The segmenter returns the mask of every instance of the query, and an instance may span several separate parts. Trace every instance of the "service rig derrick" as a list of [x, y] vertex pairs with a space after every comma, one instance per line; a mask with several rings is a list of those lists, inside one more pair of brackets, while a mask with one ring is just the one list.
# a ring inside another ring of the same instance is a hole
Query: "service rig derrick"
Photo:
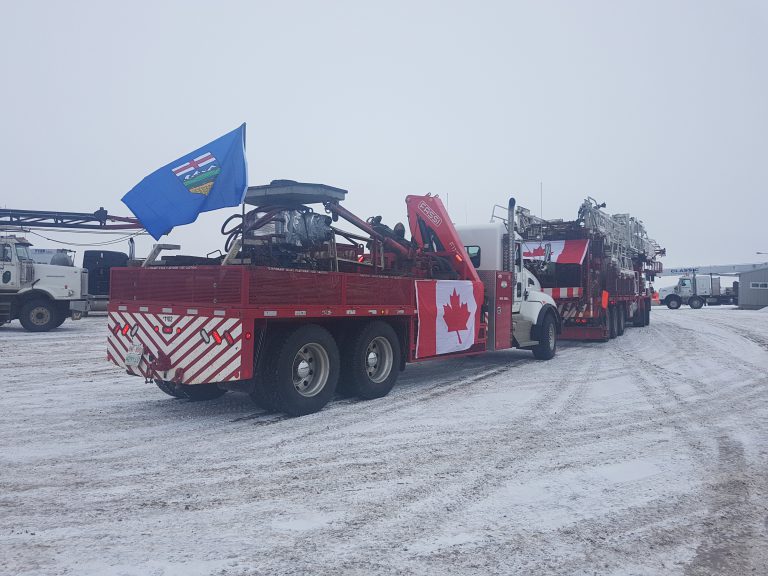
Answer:
[[665, 250], [661, 248], [657, 242], [649, 237], [642, 222], [626, 213], [610, 215], [600, 209], [605, 207], [605, 203], [598, 203], [593, 197], [587, 197], [579, 208], [577, 221], [547, 220], [532, 215], [529, 210], [522, 207], [516, 208], [520, 232], [523, 237], [532, 240], [551, 239], [570, 239], [588, 237], [602, 242], [604, 253], [621, 271], [630, 274], [637, 269], [637, 264], [641, 264], [644, 273], [652, 277], [662, 272], [662, 264], [655, 258], [665, 255]]
[[24, 228], [46, 228], [92, 230], [96, 231], [107, 230], [140, 230], [144, 228], [136, 218], [110, 215], [103, 207], [92, 213], [7, 209], [0, 209], [0, 226]]

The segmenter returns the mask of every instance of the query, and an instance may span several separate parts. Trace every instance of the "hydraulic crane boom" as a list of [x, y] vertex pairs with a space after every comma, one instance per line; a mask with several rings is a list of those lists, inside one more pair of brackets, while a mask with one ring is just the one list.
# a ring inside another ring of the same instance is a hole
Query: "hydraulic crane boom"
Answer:
[[103, 230], [140, 230], [144, 228], [136, 218], [110, 215], [103, 207], [92, 213], [6, 209], [0, 209], [0, 226], [26, 227], [66, 229]]

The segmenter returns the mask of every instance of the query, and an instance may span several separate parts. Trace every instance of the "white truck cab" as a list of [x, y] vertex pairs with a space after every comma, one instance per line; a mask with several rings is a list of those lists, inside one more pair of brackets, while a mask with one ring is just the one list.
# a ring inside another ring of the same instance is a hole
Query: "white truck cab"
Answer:
[[[515, 284], [513, 294], [513, 335], [518, 347], [534, 349], [541, 339], [540, 335], [543, 330], [554, 330], [555, 332], [546, 336], [554, 343], [561, 328], [561, 322], [554, 299], [542, 291], [540, 283], [534, 274], [526, 268], [525, 262], [521, 257], [521, 238], [515, 233], [514, 248], [514, 257], [511, 263]], [[501, 221], [495, 221], [489, 224], [455, 226], [474, 266], [481, 273], [510, 269], [510, 262], [505, 262], [508, 248], [507, 226]], [[552, 317], [552, 323], [546, 320], [547, 316]]]
[[61, 325], [67, 317], [79, 319], [87, 309], [86, 296], [88, 283], [87, 270], [68, 265], [42, 264], [36, 263], [31, 256], [30, 249], [31, 243], [22, 237], [12, 236], [0, 236], [0, 325], [15, 319], [19, 319], [24, 328], [31, 331], [48, 331]]

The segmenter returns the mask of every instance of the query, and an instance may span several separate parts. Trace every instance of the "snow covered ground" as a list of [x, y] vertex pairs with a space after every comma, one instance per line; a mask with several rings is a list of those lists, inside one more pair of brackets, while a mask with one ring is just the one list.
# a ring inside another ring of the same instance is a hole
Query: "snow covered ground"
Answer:
[[768, 563], [768, 314], [724, 308], [670, 310], [655, 308], [649, 328], [629, 328], [624, 336], [605, 344], [563, 343], [555, 360], [541, 363], [522, 351], [409, 366], [390, 397], [370, 402], [338, 400], [318, 414], [292, 420], [261, 413], [244, 394], [230, 393], [206, 404], [174, 399], [105, 362], [105, 318], [88, 318], [46, 334], [27, 334], [15, 323], [0, 330], [0, 574], [154, 575], [347, 574], [681, 574], [767, 574]]

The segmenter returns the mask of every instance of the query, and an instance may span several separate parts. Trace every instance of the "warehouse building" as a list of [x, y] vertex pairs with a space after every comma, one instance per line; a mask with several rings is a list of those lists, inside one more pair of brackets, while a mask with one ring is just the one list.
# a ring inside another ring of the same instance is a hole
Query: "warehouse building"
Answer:
[[739, 284], [739, 307], [743, 309], [759, 309], [768, 306], [768, 267], [758, 269], [741, 273]]

